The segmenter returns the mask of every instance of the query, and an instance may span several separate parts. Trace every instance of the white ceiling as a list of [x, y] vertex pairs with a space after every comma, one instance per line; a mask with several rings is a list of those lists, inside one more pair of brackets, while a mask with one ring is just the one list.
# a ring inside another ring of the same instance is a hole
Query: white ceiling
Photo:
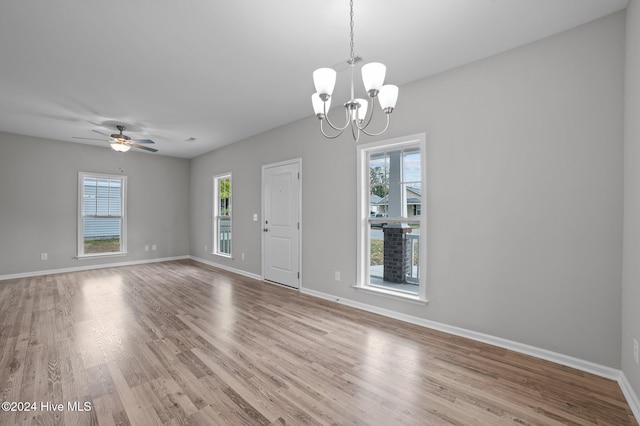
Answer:
[[[345, 63], [349, 55], [349, 0], [187, 0], [120, 0], [98, 1], [76, 0], [13, 0], [0, 3], [0, 131], [66, 141], [108, 146], [102, 141], [82, 141], [71, 137], [97, 137], [92, 128], [113, 134], [116, 122], [126, 124], [130, 137], [155, 139], [159, 154], [189, 158], [305, 117], [314, 121], [309, 95], [314, 91], [311, 75], [315, 68]], [[355, 0], [355, 53], [367, 62], [376, 61], [387, 64], [387, 82], [400, 85], [549, 36], [627, 7], [628, 0]], [[338, 85], [348, 86], [348, 76], [339, 74]], [[336, 106], [347, 100], [337, 96]], [[364, 90], [356, 77], [357, 90]], [[402, 103], [402, 87], [397, 105]]]

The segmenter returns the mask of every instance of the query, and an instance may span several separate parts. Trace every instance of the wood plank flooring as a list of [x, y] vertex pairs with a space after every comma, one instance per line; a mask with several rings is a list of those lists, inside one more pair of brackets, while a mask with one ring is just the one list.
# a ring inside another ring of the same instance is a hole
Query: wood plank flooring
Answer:
[[[638, 425], [616, 382], [510, 351], [364, 312], [188, 261], [178, 261], [0, 281], [0, 388], [2, 401], [36, 402], [36, 410], [0, 412], [1, 425], [216, 425], [443, 425], [558, 425]], [[86, 401], [90, 411], [76, 411], [69, 403], [83, 407]], [[51, 410], [62, 403], [63, 410]]]

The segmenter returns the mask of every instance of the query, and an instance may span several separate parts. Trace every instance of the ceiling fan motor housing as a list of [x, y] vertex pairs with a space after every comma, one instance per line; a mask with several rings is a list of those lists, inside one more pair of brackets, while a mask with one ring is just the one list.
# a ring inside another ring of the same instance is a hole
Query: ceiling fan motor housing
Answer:
[[126, 127], [122, 125], [118, 125], [116, 126], [120, 133], [118, 134], [110, 134], [111, 138], [116, 139], [114, 140], [128, 141], [131, 139], [130, 137], [123, 134], [123, 132], [126, 128]]

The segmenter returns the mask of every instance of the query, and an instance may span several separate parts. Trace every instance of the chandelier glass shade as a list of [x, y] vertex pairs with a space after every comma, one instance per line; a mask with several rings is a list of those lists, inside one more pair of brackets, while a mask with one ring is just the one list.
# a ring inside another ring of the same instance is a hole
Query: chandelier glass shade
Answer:
[[[354, 27], [353, 0], [350, 0], [350, 28], [351, 50], [348, 62], [351, 74], [350, 100], [344, 104], [345, 110], [345, 125], [337, 126], [330, 121], [328, 114], [331, 104], [331, 99], [335, 86], [337, 74], [335, 70], [330, 68], [319, 68], [313, 72], [313, 79], [316, 92], [312, 96], [312, 104], [315, 114], [320, 121], [321, 132], [325, 137], [333, 139], [338, 137], [350, 126], [354, 140], [358, 141], [361, 132], [371, 136], [377, 136], [385, 132], [388, 128], [391, 114], [395, 107], [398, 95], [398, 87], [394, 85], [384, 85], [386, 66], [380, 63], [374, 62], [364, 65], [361, 70], [362, 78], [368, 99], [355, 98], [354, 81], [354, 71], [356, 60], [353, 47]], [[366, 130], [371, 123], [374, 113], [376, 98], [386, 117], [386, 125], [381, 131], [377, 132]], [[325, 132], [324, 125], [325, 121], [333, 129], [334, 134], [330, 135]]]

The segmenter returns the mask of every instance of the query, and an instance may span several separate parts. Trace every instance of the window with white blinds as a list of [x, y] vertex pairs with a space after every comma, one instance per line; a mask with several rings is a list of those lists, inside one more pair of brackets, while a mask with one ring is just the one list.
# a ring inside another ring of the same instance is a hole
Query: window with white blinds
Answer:
[[108, 175], [80, 172], [78, 180], [79, 215], [78, 220], [78, 257], [121, 254], [126, 253], [126, 220], [125, 216], [126, 208], [126, 176]]

